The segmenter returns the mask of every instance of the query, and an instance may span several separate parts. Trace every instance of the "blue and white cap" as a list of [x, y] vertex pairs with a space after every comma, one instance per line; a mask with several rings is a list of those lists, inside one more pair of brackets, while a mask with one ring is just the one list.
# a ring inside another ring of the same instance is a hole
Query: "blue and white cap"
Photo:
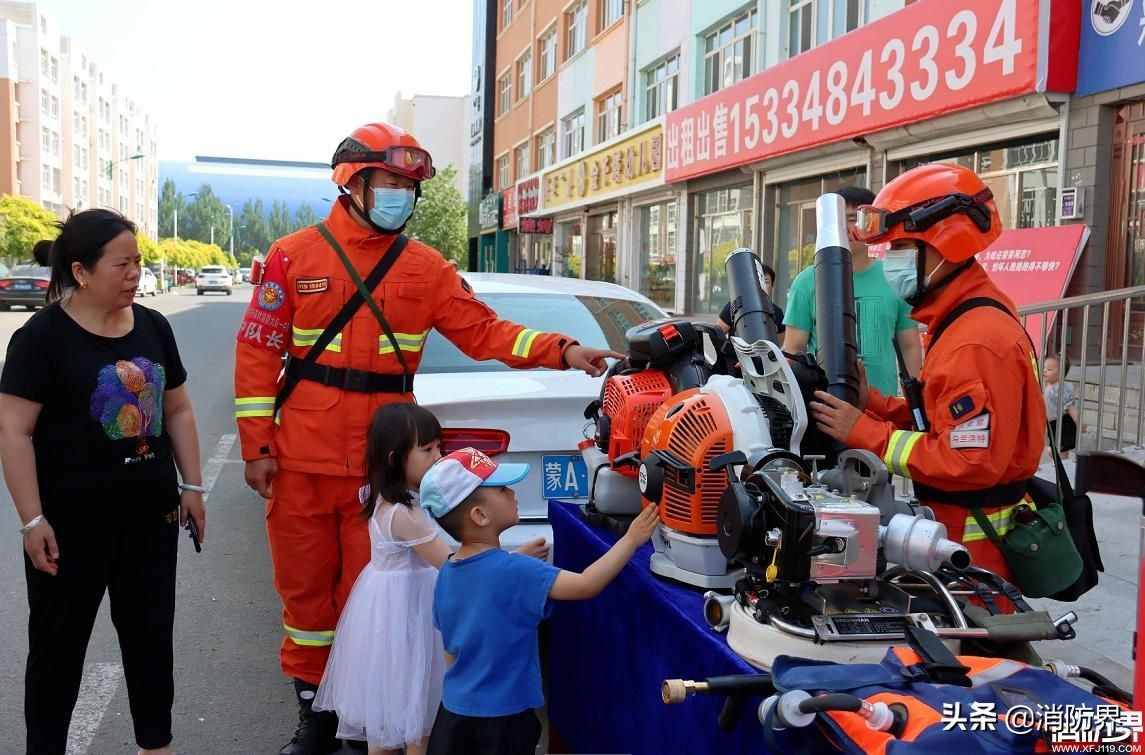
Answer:
[[485, 454], [473, 448], [464, 448], [442, 457], [425, 473], [420, 486], [421, 505], [436, 519], [442, 518], [468, 498], [479, 487], [499, 487], [512, 485], [524, 479], [530, 470], [527, 463], [496, 463]]

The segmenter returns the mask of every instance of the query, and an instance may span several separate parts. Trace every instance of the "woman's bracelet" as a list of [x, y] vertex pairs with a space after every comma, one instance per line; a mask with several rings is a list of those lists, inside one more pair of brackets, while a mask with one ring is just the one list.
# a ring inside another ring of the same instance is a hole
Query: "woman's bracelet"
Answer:
[[45, 520], [44, 516], [41, 514], [34, 517], [26, 523], [21, 526], [19, 531], [21, 535], [25, 535]]
[[196, 492], [202, 494], [206, 494], [206, 489], [204, 486], [185, 483], [180, 482], [178, 486], [181, 492]]

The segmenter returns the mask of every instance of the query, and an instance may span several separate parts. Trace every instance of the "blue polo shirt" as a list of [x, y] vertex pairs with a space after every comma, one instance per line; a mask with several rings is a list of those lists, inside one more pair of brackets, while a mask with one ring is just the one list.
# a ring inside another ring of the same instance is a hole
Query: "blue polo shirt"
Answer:
[[444, 675], [443, 706], [454, 714], [476, 717], [506, 716], [541, 707], [544, 703], [539, 662], [538, 625], [550, 612], [549, 592], [560, 570], [538, 559], [497, 549], [492, 549], [465, 559], [450, 558], [442, 565], [436, 584], [433, 607], [434, 624], [441, 631], [445, 650], [456, 659]]

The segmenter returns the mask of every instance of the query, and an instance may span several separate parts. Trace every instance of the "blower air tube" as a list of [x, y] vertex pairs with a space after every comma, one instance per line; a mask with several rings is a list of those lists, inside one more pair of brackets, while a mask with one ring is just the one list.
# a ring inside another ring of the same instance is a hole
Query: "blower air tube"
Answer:
[[733, 333], [750, 344], [760, 340], [777, 343], [777, 325], [774, 321], [772, 304], [762, 285], [764, 275], [761, 260], [749, 248], [739, 248], [730, 253], [724, 264], [730, 290]]
[[844, 198], [836, 194], [824, 194], [817, 199], [816, 208], [817, 231], [815, 265], [817, 359], [827, 375], [827, 393], [852, 404], [858, 404], [859, 390], [857, 323], [855, 308], [852, 255], [849, 245]]

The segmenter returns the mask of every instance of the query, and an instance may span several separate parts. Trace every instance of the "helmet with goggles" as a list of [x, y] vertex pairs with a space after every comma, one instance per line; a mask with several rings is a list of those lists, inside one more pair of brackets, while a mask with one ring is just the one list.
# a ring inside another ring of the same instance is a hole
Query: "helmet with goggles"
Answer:
[[991, 191], [973, 171], [958, 165], [932, 163], [909, 170], [888, 183], [877, 195], [873, 205], [860, 207], [856, 213], [855, 234], [858, 239], [870, 244], [905, 240], [924, 243], [933, 248], [946, 260], [955, 264], [965, 262], [994, 242], [1002, 232], [1001, 220]]
[[419, 182], [433, 178], [436, 172], [430, 155], [411, 134], [398, 127], [379, 122], [365, 125], [353, 131], [351, 135], [340, 143], [332, 158], [333, 180], [339, 187], [346, 187], [354, 176], [363, 170], [378, 169]]

